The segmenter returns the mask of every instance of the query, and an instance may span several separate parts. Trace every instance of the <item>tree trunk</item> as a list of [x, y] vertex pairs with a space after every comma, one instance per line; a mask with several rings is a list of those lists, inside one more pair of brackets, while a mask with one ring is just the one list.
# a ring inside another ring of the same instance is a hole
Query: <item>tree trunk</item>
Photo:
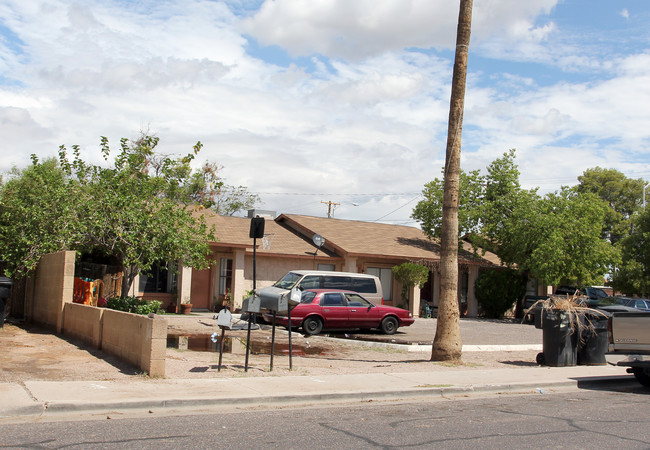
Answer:
[[121, 291], [121, 297], [124, 298], [129, 296], [129, 292], [136, 275], [138, 274], [138, 270], [137, 266], [123, 266], [123, 271]]
[[457, 39], [450, 105], [444, 181], [443, 210], [443, 217], [441, 231], [441, 295], [439, 305], [436, 332], [432, 349], [431, 361], [445, 361], [460, 360], [462, 353], [462, 342], [460, 332], [458, 294], [458, 218], [461, 140], [468, 52], [471, 27], [471, 20], [473, 0], [461, 0], [457, 34]]

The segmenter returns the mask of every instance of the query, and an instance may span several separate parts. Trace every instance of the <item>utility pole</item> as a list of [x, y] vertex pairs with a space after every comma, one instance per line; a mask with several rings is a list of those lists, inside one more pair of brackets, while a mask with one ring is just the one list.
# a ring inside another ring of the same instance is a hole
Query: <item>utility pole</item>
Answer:
[[645, 184], [643, 188], [643, 210], [645, 210], [646, 204], [646, 191], [649, 186], [650, 188], [650, 183], [646, 184]]
[[327, 217], [330, 218], [331, 218], [333, 208], [331, 207], [334, 206], [339, 206], [340, 204], [340, 203], [329, 201], [321, 201], [321, 203], [329, 205], [328, 206], [328, 213]]

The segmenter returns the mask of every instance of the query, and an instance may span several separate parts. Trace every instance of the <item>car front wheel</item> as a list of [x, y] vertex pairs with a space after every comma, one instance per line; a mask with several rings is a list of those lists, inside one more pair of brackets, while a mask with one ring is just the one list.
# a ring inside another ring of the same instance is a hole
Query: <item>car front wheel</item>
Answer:
[[391, 316], [392, 317], [387, 317], [383, 319], [380, 326], [380, 330], [385, 334], [390, 335], [394, 334], [398, 328], [398, 322], [396, 318]]
[[323, 323], [321, 319], [316, 317], [309, 317], [305, 319], [302, 326], [305, 334], [310, 335], [314, 335], [318, 334], [322, 331], [323, 327]]

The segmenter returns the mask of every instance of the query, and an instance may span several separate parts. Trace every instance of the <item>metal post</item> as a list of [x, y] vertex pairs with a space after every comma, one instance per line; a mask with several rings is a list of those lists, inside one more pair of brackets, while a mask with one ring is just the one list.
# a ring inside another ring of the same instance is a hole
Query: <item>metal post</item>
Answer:
[[272, 332], [272, 336], [270, 360], [270, 371], [274, 370], [273, 369], [274, 351], [275, 341], [276, 319], [277, 312], [274, 309], [273, 313]]
[[[247, 337], [246, 344], [245, 367], [245, 372], [249, 371], [248, 370], [248, 366], [250, 350], [250, 337], [251, 331], [252, 313], [248, 311], [248, 316]], [[256, 291], [256, 237], [253, 240], [253, 299]]]
[[288, 306], [288, 310], [287, 315], [289, 327], [289, 333], [288, 337], [289, 343], [289, 367], [291, 371], [292, 369], [292, 332], [291, 313], [291, 309], [289, 305]]
[[220, 372], [222, 364], [222, 358], [224, 345], [225, 337], [225, 332], [226, 328], [225, 327], [221, 327], [222, 332], [221, 333], [219, 348], [219, 354], [218, 371]]

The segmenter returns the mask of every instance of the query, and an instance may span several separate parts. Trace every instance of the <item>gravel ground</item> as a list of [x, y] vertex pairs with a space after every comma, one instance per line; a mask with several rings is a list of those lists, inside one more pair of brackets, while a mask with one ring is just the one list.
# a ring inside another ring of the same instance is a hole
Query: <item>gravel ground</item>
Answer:
[[[413, 372], [417, 371], [476, 370], [491, 368], [515, 368], [535, 366], [536, 351], [496, 352], [464, 352], [461, 364], [429, 362], [430, 352], [409, 352], [401, 346], [345, 340], [325, 335], [306, 337], [298, 333], [292, 333], [292, 369], [289, 368], [288, 335], [285, 329], [277, 328], [272, 371], [270, 352], [272, 337], [271, 327], [267, 326], [251, 331], [251, 346], [247, 371], [245, 371], [247, 330], [230, 330], [226, 332], [225, 347], [220, 371], [217, 345], [210, 340], [210, 335], [218, 329], [211, 315], [183, 316], [169, 316], [166, 379], [267, 376]], [[76, 340], [69, 340], [37, 327], [7, 323], [0, 330], [0, 382], [20, 382], [28, 380], [120, 380], [145, 377], [139, 370]], [[531, 326], [505, 322], [463, 321], [460, 328], [464, 343], [512, 343], [514, 333], [524, 334], [525, 343], [541, 343], [541, 334]], [[383, 341], [431, 343], [435, 332], [435, 320], [417, 320], [412, 330], [400, 329], [397, 335], [388, 337], [372, 333], [366, 337]], [[347, 333], [336, 333], [341, 337]]]

